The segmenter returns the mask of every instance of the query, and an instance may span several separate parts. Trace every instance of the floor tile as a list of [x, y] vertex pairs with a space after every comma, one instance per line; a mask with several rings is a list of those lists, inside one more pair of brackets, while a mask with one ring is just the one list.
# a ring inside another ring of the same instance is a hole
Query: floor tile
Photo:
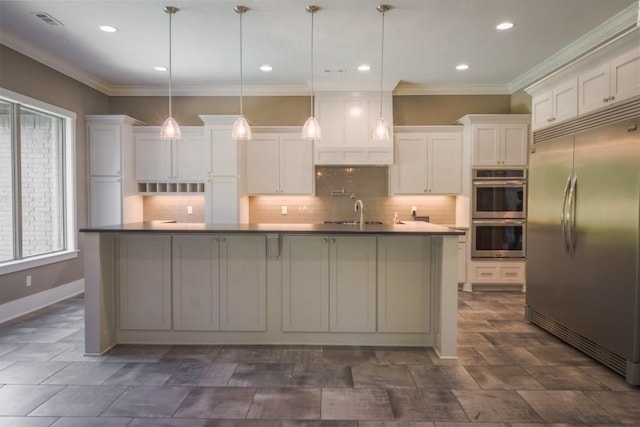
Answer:
[[584, 372], [596, 381], [611, 390], [620, 391], [640, 391], [639, 389], [628, 384], [622, 376], [601, 365], [591, 365], [587, 366], [580, 366], [579, 369]]
[[74, 362], [72, 362], [42, 383], [47, 384], [78, 385], [99, 385], [103, 383], [123, 366], [123, 364], [113, 363]]
[[450, 390], [435, 390], [419, 389], [415, 390], [401, 389], [389, 390], [390, 399], [396, 419], [408, 421], [445, 421], [468, 422], [468, 419], [457, 400]]
[[519, 366], [465, 366], [466, 369], [476, 382], [482, 389], [499, 389], [504, 390], [527, 389], [545, 389], [536, 379], [536, 376], [530, 374], [523, 368]]
[[[23, 345], [24, 344], [12, 342], [2, 342], [0, 339], [0, 356], [1, 356], [14, 350], [15, 350]], [[0, 330], [0, 336], [4, 335], [3, 334], [3, 330], [1, 328]]]
[[127, 363], [122, 366], [103, 382], [106, 385], [161, 385], [165, 384], [176, 370], [178, 369], [179, 365], [171, 363]]
[[257, 390], [247, 416], [247, 418], [263, 419], [293, 419], [297, 420], [312, 419], [319, 419], [321, 415], [321, 389], [315, 388], [263, 388]]
[[75, 329], [42, 327], [38, 328], [19, 328], [15, 331], [20, 335], [11, 342], [20, 343], [54, 343], [72, 334], [78, 330]]
[[375, 350], [376, 359], [379, 364], [404, 365], [415, 364], [431, 364], [432, 362], [428, 352], [425, 348], [418, 347], [414, 349], [407, 349], [401, 348], [395, 349], [391, 348], [387, 349]]
[[414, 365], [409, 365], [409, 369], [416, 383], [419, 388], [438, 389], [480, 389], [478, 385], [464, 367], [460, 366]]
[[359, 427], [433, 427], [437, 424], [431, 422], [403, 421], [359, 421]]
[[98, 416], [119, 397], [125, 392], [126, 388], [121, 386], [68, 386], [30, 413], [29, 416], [48, 416], [87, 417]]
[[26, 415], [56, 394], [63, 388], [62, 386], [46, 385], [5, 385], [0, 390], [0, 416], [19, 416]]
[[207, 427], [211, 427], [213, 424], [213, 420], [195, 419], [183, 419], [161, 418], [134, 418], [128, 426], [129, 427]]
[[539, 360], [530, 353], [524, 348], [520, 347], [495, 347], [491, 348], [487, 347], [477, 349], [478, 353], [491, 365], [543, 365], [544, 363]]
[[317, 387], [338, 388], [345, 387], [352, 388], [354, 385], [351, 367], [343, 365], [323, 363], [319, 365], [302, 365], [294, 364], [292, 369], [290, 385], [298, 387]]
[[523, 398], [514, 391], [492, 390], [453, 390], [452, 392], [460, 403], [468, 418], [473, 422], [541, 422], [542, 420]]
[[24, 362], [18, 361], [0, 371], [0, 383], [5, 384], [39, 384], [55, 374], [67, 366], [69, 362]]
[[317, 365], [323, 363], [323, 350], [322, 346], [280, 346], [272, 348], [270, 362], [277, 363], [289, 363], [299, 365]]
[[540, 345], [540, 341], [537, 340], [535, 334], [519, 332], [487, 332], [482, 334], [493, 346], [500, 347], [508, 346], [509, 347], [521, 347], [528, 348], [531, 346], [535, 346]]
[[201, 364], [188, 363], [186, 364], [180, 364], [172, 373], [165, 385], [180, 385], [203, 386], [222, 386], [227, 385], [236, 368], [237, 365], [233, 363], [223, 363]]
[[232, 347], [227, 347], [223, 348], [214, 360], [217, 363], [236, 363], [240, 364], [263, 363], [267, 363], [272, 361], [272, 346], [234, 346]]
[[577, 367], [567, 366], [530, 366], [525, 368], [545, 389], [552, 390], [599, 390], [606, 389], [606, 387]]
[[357, 421], [349, 420], [351, 421], [341, 420], [282, 420], [281, 427], [358, 427], [362, 425]]
[[387, 391], [383, 389], [323, 389], [322, 394], [321, 411], [322, 419], [335, 420], [393, 420], [394, 416]]
[[170, 351], [171, 346], [155, 345], [118, 345], [109, 351], [105, 356], [104, 362], [114, 362], [125, 363], [129, 362], [134, 363], [152, 363], [159, 362], [164, 355]]
[[291, 380], [293, 365], [289, 364], [282, 364], [263, 363], [259, 364], [238, 364], [233, 374], [228, 382], [228, 386], [251, 387], [282, 387], [291, 385]]
[[432, 364], [437, 365], [449, 366], [456, 365], [487, 365], [488, 363], [481, 355], [476, 348], [470, 347], [458, 347], [457, 352], [457, 359], [444, 359], [439, 357], [434, 349], [428, 349], [427, 352], [432, 360]]
[[71, 344], [61, 343], [32, 343], [28, 344], [25, 344], [11, 351], [0, 356], [0, 360], [23, 361], [48, 361], [73, 347]]
[[325, 346], [323, 352], [323, 360], [326, 362], [352, 366], [363, 363], [376, 363], [377, 361], [374, 348], [368, 347], [347, 347]]
[[640, 394], [635, 391], [584, 391], [586, 395], [618, 420], [624, 424], [640, 426]]
[[131, 418], [110, 418], [96, 417], [92, 418], [86, 417], [73, 417], [69, 418], [61, 418], [50, 427], [127, 427], [131, 421]]
[[142, 386], [138, 387], [131, 387], [103, 412], [102, 416], [115, 417], [171, 417], [187, 395], [191, 389], [187, 387], [161, 387]]
[[469, 332], [459, 331], [458, 333], [457, 342], [459, 347], [493, 347], [493, 344], [487, 339], [483, 333], [475, 332]]
[[355, 387], [374, 388], [416, 388], [416, 384], [413, 379], [406, 365], [388, 365], [366, 364], [360, 364], [352, 367], [353, 382]]
[[222, 349], [222, 346], [202, 345], [175, 345], [166, 353], [162, 356], [161, 361], [164, 362], [189, 363], [212, 363], [215, 357], [219, 354]]
[[55, 417], [6, 417], [0, 416], [0, 427], [49, 427], [59, 418]]
[[527, 346], [527, 351], [539, 360], [546, 364], [553, 365], [593, 365], [594, 361], [581, 353], [577, 350], [565, 345], [557, 343], [559, 344], [547, 345], [535, 345]]
[[223, 388], [219, 387], [198, 387], [191, 390], [176, 412], [174, 417], [179, 418], [219, 418], [223, 419], [246, 418], [248, 412], [255, 393], [255, 389], [246, 387], [227, 387]]
[[554, 423], [595, 424], [599, 423], [610, 424], [620, 422], [581, 391], [570, 390], [548, 391], [531, 391], [527, 390], [518, 392], [547, 423]]

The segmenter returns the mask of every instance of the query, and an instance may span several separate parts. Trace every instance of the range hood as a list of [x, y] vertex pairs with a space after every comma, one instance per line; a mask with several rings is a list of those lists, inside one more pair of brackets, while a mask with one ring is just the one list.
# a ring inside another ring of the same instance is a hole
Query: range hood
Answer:
[[[322, 138], [314, 142], [314, 164], [319, 165], [393, 165], [393, 136], [392, 131], [388, 141], [374, 141], [371, 134], [373, 127], [380, 114], [380, 103], [381, 97], [379, 91], [341, 91], [339, 92], [315, 92], [315, 114], [320, 124], [322, 132]], [[388, 123], [393, 124], [392, 99], [392, 91], [382, 92], [382, 115]]]

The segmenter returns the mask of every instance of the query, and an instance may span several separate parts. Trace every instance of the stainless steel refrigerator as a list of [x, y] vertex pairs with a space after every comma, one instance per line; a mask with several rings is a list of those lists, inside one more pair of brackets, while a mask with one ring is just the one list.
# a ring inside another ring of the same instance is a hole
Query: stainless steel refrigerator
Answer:
[[640, 260], [640, 98], [622, 105], [535, 133], [531, 151], [528, 188], [527, 261], [527, 319], [540, 326], [624, 376], [629, 384], [640, 385]]

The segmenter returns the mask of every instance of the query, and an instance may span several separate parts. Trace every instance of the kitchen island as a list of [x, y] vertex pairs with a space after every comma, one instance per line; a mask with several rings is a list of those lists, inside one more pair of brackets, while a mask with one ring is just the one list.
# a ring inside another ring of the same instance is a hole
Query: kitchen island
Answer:
[[85, 295], [85, 352], [99, 355], [118, 343], [155, 344], [250, 344], [415, 346], [433, 347], [441, 357], [456, 358], [457, 304], [457, 238], [463, 231], [426, 223], [413, 223], [392, 225], [372, 224], [219, 224], [146, 222], [84, 229]]

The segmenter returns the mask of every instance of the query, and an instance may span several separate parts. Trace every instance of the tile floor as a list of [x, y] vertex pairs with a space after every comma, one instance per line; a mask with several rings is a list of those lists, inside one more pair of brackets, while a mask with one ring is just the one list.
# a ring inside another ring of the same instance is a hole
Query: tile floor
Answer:
[[460, 293], [459, 314], [459, 360], [439, 360], [431, 349], [354, 347], [171, 346], [118, 346], [103, 357], [83, 357], [83, 300], [79, 296], [0, 326], [0, 426], [34, 426], [79, 427], [106, 426], [155, 427], [254, 426], [277, 427], [455, 427], [464, 426], [499, 427], [572, 426], [640, 426], [640, 388], [629, 387], [621, 378], [523, 320], [524, 294], [515, 293]]

